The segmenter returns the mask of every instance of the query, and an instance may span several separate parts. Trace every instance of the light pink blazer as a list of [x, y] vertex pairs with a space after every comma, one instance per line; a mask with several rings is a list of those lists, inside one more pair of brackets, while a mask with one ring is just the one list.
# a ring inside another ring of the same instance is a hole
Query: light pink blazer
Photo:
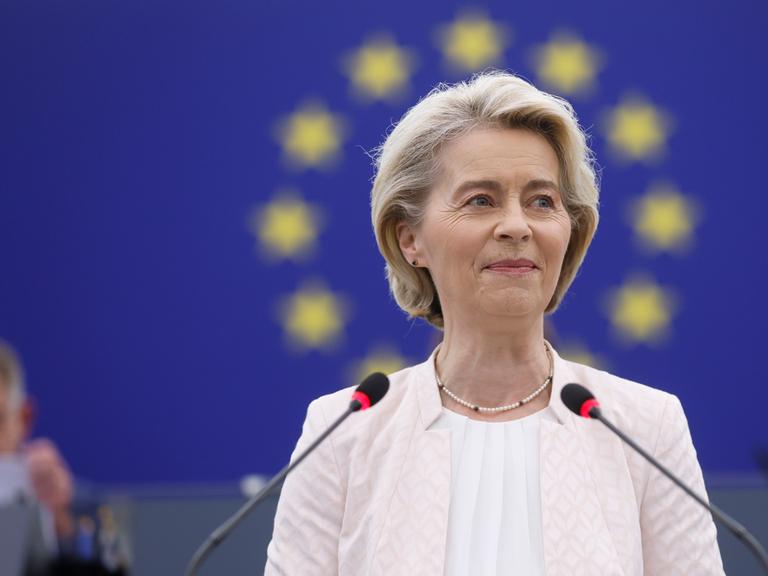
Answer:
[[[724, 574], [711, 516], [598, 422], [573, 415], [560, 401], [560, 391], [567, 382], [578, 382], [588, 387], [601, 402], [605, 415], [703, 496], [705, 487], [682, 407], [675, 396], [555, 356], [554, 380], [550, 404], [540, 430], [540, 483], [545, 571], [548, 576], [609, 575], [711, 575]], [[444, 572], [451, 480], [451, 457], [449, 429], [429, 430], [442, 408], [432, 359], [390, 375], [390, 391], [380, 403], [368, 411], [354, 414], [288, 477], [280, 496], [265, 574], [295, 576], [312, 575], [441, 576]], [[302, 450], [347, 407], [352, 389], [346, 389], [312, 401], [295, 454]]]

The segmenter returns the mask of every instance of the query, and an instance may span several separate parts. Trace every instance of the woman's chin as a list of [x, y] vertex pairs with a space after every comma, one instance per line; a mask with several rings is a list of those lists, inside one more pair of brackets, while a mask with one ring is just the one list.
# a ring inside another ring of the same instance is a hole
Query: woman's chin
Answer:
[[537, 315], [543, 316], [546, 304], [538, 294], [534, 294], [530, 290], [518, 289], [507, 289], [501, 293], [488, 295], [481, 299], [479, 305], [485, 315], [497, 317], [517, 317]]

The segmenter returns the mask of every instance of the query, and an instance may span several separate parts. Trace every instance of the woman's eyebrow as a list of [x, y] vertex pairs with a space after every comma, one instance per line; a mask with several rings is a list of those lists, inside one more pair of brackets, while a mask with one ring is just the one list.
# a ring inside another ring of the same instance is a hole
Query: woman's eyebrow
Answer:
[[[505, 188], [499, 181], [491, 179], [482, 179], [480, 180], [471, 180], [463, 182], [455, 189], [454, 196], [459, 196], [471, 189], [482, 189], [497, 192], [502, 192]], [[560, 193], [560, 188], [558, 184], [548, 179], [532, 179], [524, 185], [522, 192], [529, 192], [535, 190], [548, 188]]]
[[483, 179], [479, 180], [471, 180], [463, 182], [455, 189], [454, 196], [459, 196], [465, 192], [472, 189], [483, 189], [496, 192], [501, 192], [504, 188], [500, 182], [490, 179]]
[[523, 188], [523, 192], [527, 192], [540, 189], [547, 188], [551, 189], [555, 191], [559, 194], [560, 192], [560, 188], [558, 184], [550, 180], [544, 179], [533, 179], [528, 182]]

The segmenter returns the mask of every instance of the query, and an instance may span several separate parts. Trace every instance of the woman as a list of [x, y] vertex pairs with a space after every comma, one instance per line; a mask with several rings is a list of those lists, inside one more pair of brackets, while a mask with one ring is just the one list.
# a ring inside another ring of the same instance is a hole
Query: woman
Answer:
[[[712, 517], [601, 426], [571, 414], [560, 401], [560, 389], [568, 382], [580, 382], [596, 394], [613, 420], [702, 494], [703, 480], [681, 405], [674, 396], [560, 358], [543, 337], [544, 315], [556, 309], [579, 268], [597, 226], [598, 187], [590, 153], [570, 105], [507, 73], [477, 75], [470, 83], [438, 87], [405, 115], [380, 148], [372, 194], [372, 217], [379, 248], [386, 261], [391, 291], [402, 310], [443, 330], [443, 341], [426, 362], [391, 375], [390, 392], [372, 412], [350, 420], [293, 473], [283, 488], [268, 554], [266, 574], [418, 575], [583, 574], [723, 574]], [[348, 390], [317, 399], [310, 406], [297, 452], [311, 442], [348, 403]]]

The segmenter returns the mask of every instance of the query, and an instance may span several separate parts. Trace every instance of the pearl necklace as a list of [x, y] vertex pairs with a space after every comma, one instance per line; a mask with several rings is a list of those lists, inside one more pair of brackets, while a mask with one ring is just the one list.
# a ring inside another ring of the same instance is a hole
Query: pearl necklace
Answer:
[[[454, 401], [463, 406], [476, 412], [489, 413], [498, 413], [508, 411], [522, 406], [528, 403], [537, 397], [553, 381], [554, 363], [549, 344], [545, 341], [545, 350], [549, 359], [550, 365], [549, 375], [539, 387], [530, 394], [522, 399], [512, 404], [496, 407], [483, 407], [469, 402], [459, 397], [451, 391], [441, 382], [435, 365], [435, 376], [439, 390], [445, 393]], [[437, 356], [435, 355], [435, 363]]]

